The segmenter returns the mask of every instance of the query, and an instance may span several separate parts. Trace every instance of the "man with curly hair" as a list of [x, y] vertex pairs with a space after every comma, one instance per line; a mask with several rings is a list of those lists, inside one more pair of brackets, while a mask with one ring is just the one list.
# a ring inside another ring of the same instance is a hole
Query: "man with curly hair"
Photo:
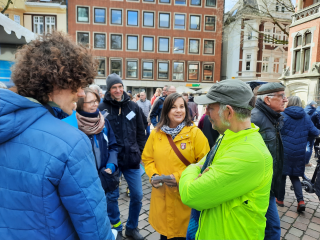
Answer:
[[82, 89], [92, 83], [96, 73], [96, 62], [90, 51], [84, 47], [76, 45], [63, 33], [55, 32], [51, 34], [44, 35], [24, 46], [17, 51], [16, 60], [12, 73], [12, 79], [17, 88], [17, 94], [11, 91], [0, 89], [0, 207], [0, 235], [2, 239], [31, 239], [35, 240], [52, 239], [60, 240], [67, 239], [94, 239], [98, 240], [114, 239], [107, 214], [107, 208], [105, 195], [95, 167], [94, 158], [89, 140], [85, 134], [68, 124], [59, 120], [71, 114], [75, 104], [79, 97], [85, 96]]

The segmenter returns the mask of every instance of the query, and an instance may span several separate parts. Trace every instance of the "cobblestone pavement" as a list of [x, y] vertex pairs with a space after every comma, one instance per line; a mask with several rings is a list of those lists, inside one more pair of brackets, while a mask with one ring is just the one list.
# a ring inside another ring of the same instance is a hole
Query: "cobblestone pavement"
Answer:
[[[294, 240], [298, 239], [307, 240], [313, 240], [320, 239], [320, 206], [318, 197], [313, 193], [307, 193], [303, 190], [304, 199], [306, 204], [306, 211], [302, 213], [297, 213], [297, 202], [293, 190], [290, 190], [291, 182], [287, 176], [286, 187], [286, 193], [284, 203], [285, 207], [278, 207], [279, 215], [281, 219], [281, 233], [282, 239]], [[146, 174], [142, 177], [143, 199], [138, 228], [140, 229], [140, 233], [144, 236], [146, 240], [159, 240], [160, 236], [151, 226], [148, 221], [148, 217], [150, 204], [151, 190], [151, 186], [146, 175]], [[121, 215], [121, 219], [125, 226], [128, 215], [129, 198], [126, 193], [126, 183], [123, 177], [120, 189], [119, 207]], [[316, 162], [313, 158], [311, 162], [314, 166], [312, 167], [306, 167], [306, 173], [307, 177], [311, 178], [315, 168]], [[124, 239], [131, 239], [125, 237], [125, 233], [123, 229]]]

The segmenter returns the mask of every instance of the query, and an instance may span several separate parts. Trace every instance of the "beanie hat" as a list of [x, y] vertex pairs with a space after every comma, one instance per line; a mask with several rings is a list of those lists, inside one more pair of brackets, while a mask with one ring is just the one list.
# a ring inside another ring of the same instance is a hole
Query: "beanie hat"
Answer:
[[114, 73], [113, 73], [109, 75], [106, 80], [107, 87], [107, 91], [108, 93], [110, 89], [114, 84], [118, 84], [119, 83], [123, 85], [123, 83], [119, 75], [118, 75]]

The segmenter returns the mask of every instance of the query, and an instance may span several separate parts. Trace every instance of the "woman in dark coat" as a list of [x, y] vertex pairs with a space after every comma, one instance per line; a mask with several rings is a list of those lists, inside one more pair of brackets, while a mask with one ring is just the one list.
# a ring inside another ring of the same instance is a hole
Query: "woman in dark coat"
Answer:
[[319, 130], [315, 127], [309, 116], [307, 115], [302, 107], [301, 99], [297, 96], [293, 96], [288, 98], [288, 106], [282, 114], [284, 117], [284, 123], [282, 128], [281, 133], [284, 149], [284, 160], [282, 182], [279, 191], [279, 197], [276, 201], [279, 206], [284, 206], [283, 202], [285, 194], [286, 177], [289, 176], [293, 186], [294, 190], [298, 203], [297, 211], [301, 212], [305, 210], [305, 204], [303, 199], [303, 195], [300, 181], [299, 176], [304, 176], [305, 166], [305, 161], [304, 161], [306, 150], [307, 141], [308, 137], [315, 137], [320, 134]]

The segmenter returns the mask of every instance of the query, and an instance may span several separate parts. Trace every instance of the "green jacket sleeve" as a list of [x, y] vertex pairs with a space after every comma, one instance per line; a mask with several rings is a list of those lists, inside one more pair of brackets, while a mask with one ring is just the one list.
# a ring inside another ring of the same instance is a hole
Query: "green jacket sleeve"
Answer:
[[197, 179], [200, 170], [199, 166], [194, 164], [189, 166], [182, 174], [179, 184], [179, 189], [182, 202], [186, 205], [199, 211], [216, 207], [223, 203], [241, 196], [251, 191], [259, 186], [265, 174], [265, 166], [264, 162], [265, 156], [253, 145], [249, 143], [244, 143], [224, 150], [224, 154], [218, 154], [212, 165], [208, 168], [210, 170]]

